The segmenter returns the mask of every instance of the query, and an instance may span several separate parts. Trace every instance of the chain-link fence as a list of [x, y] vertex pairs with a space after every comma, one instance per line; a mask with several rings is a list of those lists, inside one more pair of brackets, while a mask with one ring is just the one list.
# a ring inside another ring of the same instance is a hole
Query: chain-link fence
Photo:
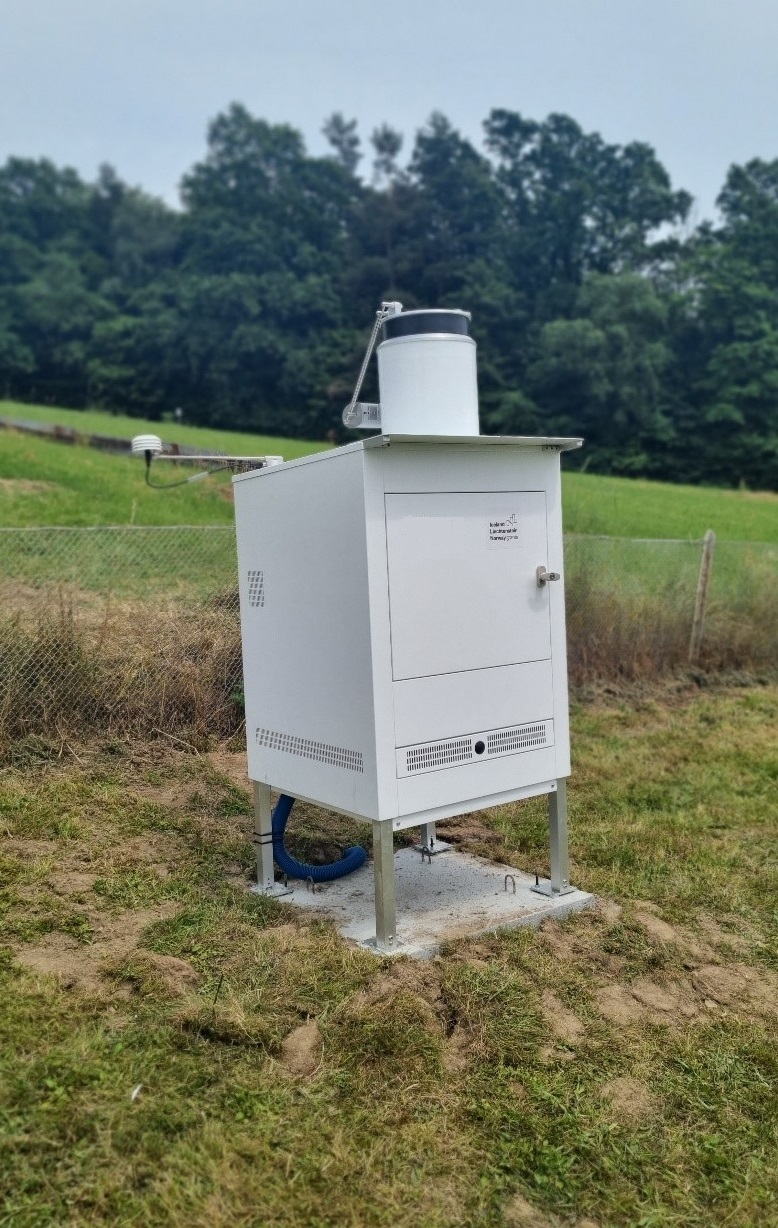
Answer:
[[[240, 724], [242, 689], [235, 536], [233, 527], [129, 527], [0, 529], [0, 737], [9, 738], [25, 732], [62, 731], [75, 725], [228, 733]], [[568, 536], [565, 547], [569, 666], [573, 682], [618, 677], [652, 677], [688, 665], [702, 550], [702, 542]], [[778, 659], [778, 545], [721, 542], [716, 545], [699, 657], [700, 668], [773, 671]]]
[[128, 527], [0, 529], [0, 737], [12, 737], [28, 731], [62, 731], [74, 725], [228, 733], [239, 723], [242, 684], [235, 534], [231, 526]]
[[[569, 666], [574, 682], [597, 677], [654, 677], [688, 665], [711, 670], [773, 671], [778, 665], [778, 544], [725, 542], [709, 543], [710, 567], [708, 591], [699, 592], [704, 543], [696, 540], [634, 539], [570, 535], [565, 542]], [[697, 619], [696, 648], [692, 644], [692, 632]]]

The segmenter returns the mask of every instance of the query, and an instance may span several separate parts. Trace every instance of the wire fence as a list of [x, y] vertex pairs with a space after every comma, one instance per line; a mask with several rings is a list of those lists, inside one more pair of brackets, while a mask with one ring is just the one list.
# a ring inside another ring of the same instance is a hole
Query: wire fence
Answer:
[[[242, 679], [235, 532], [232, 526], [123, 527], [0, 529], [0, 738], [63, 730], [77, 725], [229, 733], [241, 723]], [[697, 600], [702, 541], [641, 540], [570, 535], [564, 544], [569, 666], [573, 683], [600, 678], [651, 678], [687, 666]], [[778, 664], [778, 544], [718, 542], [716, 546], [699, 650], [698, 668], [773, 672]]]

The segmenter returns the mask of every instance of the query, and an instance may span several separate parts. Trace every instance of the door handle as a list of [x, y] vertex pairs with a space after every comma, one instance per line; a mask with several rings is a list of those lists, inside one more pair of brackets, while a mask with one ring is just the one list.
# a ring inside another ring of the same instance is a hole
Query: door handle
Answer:
[[536, 569], [536, 576], [537, 586], [543, 588], [549, 581], [557, 581], [561, 579], [561, 574], [558, 572], [549, 572], [544, 565], [539, 565]]

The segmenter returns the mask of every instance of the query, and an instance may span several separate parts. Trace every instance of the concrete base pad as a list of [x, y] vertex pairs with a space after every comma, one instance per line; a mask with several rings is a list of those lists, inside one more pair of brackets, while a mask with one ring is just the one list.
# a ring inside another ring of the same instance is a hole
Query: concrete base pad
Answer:
[[[397, 904], [397, 940], [392, 953], [431, 958], [445, 941], [506, 928], [537, 925], [548, 916], [561, 917], [594, 904], [594, 895], [575, 890], [554, 899], [533, 893], [534, 876], [459, 852], [452, 851], [422, 862], [419, 852], [408, 847], [395, 853]], [[303, 883], [289, 881], [293, 892], [284, 901], [301, 907], [318, 910], [333, 919], [341, 935], [375, 951], [373, 867], [369, 864], [345, 878], [317, 886], [314, 893]], [[515, 895], [511, 878], [516, 881]]]

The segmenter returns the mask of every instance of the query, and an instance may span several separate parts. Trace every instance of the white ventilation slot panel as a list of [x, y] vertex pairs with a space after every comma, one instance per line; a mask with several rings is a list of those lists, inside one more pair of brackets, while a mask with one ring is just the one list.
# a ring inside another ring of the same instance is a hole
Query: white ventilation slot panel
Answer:
[[553, 721], [549, 719], [525, 725], [475, 733], [442, 741], [398, 748], [396, 752], [397, 775], [401, 777], [473, 763], [485, 763], [495, 758], [552, 746], [554, 742]]
[[489, 734], [486, 739], [487, 754], [491, 756], [510, 753], [549, 745], [549, 736], [548, 721], [534, 724], [521, 726], [510, 729], [500, 730]]
[[264, 607], [265, 599], [264, 572], [261, 570], [249, 570], [247, 573], [248, 587], [248, 602], [250, 607]]
[[458, 739], [412, 747], [406, 750], [406, 769], [408, 773], [421, 772], [469, 761], [473, 758], [472, 739], [467, 737]]
[[359, 773], [363, 773], [363, 756], [361, 752], [328, 744], [310, 739], [262, 728], [256, 728], [256, 743], [271, 750], [283, 752]]

